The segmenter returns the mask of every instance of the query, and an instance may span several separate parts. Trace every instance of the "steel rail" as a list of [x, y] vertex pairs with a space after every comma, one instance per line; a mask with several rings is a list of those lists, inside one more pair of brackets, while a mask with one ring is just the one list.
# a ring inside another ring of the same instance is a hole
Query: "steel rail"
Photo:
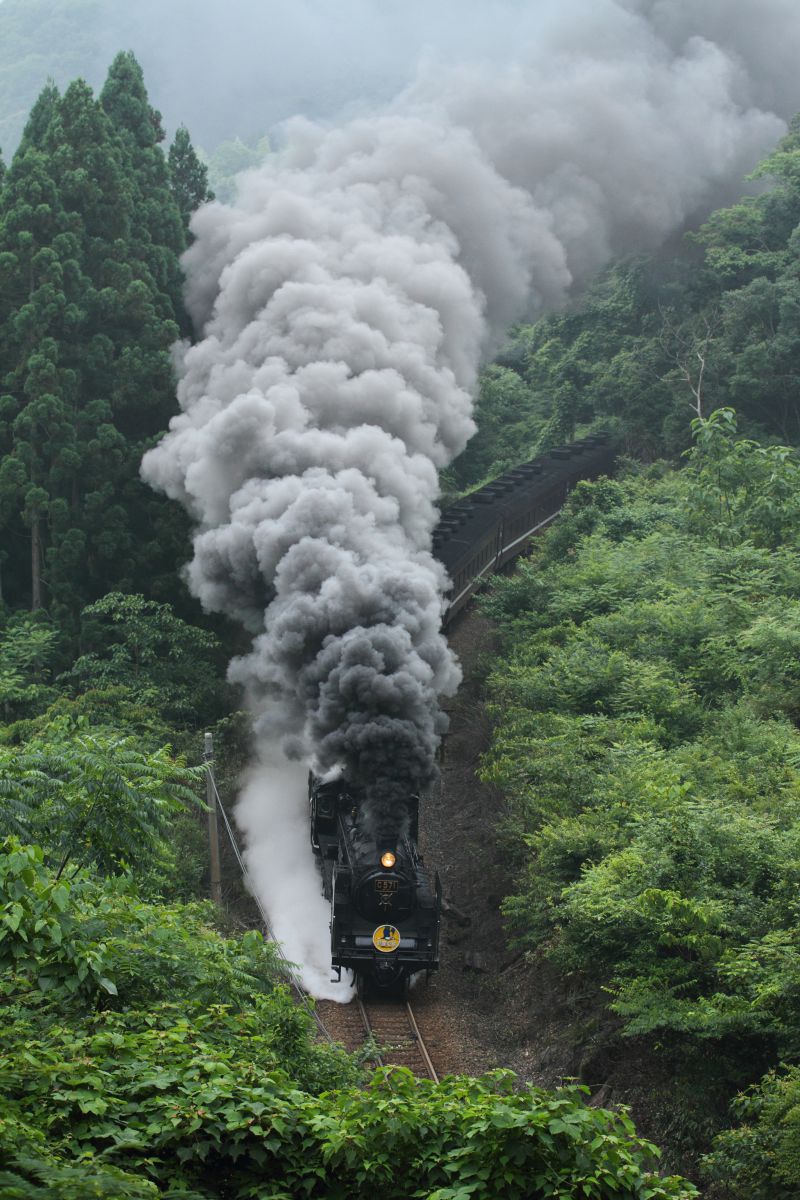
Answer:
[[372, 1041], [374, 1052], [372, 1059], [380, 1068], [386, 1065], [375, 1041], [374, 1033], [366, 1008], [361, 997], [356, 994], [355, 999], [363, 1024], [367, 1039]]
[[[404, 1051], [401, 1044], [394, 1047], [402, 1053], [410, 1053], [420, 1059], [425, 1072], [433, 1082], [438, 1083], [439, 1078], [421, 1034], [409, 1001], [400, 1001], [380, 1006], [384, 1016], [404, 1018], [413, 1050]], [[367, 1038], [372, 1041], [375, 1050], [370, 1059], [380, 1067], [391, 1066], [392, 1044], [387, 1042], [383, 1049], [376, 1039], [376, 1034], [368, 1010], [361, 997], [356, 996], [355, 1000]]]
[[439, 1083], [439, 1078], [431, 1060], [429, 1055], [412, 1010], [410, 1003], [406, 1000], [405, 1005], [405, 1011], [419, 1050], [431, 1080], [435, 1083]]

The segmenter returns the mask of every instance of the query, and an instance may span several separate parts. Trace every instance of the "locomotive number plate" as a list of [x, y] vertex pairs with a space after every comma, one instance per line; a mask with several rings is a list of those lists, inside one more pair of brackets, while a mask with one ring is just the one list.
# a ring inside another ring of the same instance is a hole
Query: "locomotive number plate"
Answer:
[[383, 953], [390, 953], [396, 950], [400, 944], [400, 933], [398, 929], [390, 925], [381, 925], [374, 932], [372, 936], [373, 945], [379, 951]]
[[379, 906], [383, 908], [388, 908], [391, 906], [394, 893], [398, 890], [398, 880], [392, 878], [388, 879], [376, 879], [373, 883]]

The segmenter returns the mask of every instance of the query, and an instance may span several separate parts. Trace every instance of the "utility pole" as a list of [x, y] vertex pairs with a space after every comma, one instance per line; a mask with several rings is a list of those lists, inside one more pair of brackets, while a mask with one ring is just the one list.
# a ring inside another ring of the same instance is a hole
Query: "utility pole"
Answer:
[[210, 855], [210, 881], [211, 899], [220, 907], [222, 903], [220, 856], [216, 792], [212, 766], [213, 754], [213, 734], [207, 731], [204, 735], [204, 751], [203, 755], [206, 766], [206, 788], [208, 812], [208, 828]]

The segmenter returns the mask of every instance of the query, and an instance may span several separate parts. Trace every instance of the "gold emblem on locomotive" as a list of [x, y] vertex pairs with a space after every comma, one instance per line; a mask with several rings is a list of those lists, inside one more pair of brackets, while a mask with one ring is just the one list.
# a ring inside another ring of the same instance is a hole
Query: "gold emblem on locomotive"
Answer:
[[372, 939], [374, 945], [377, 950], [383, 953], [390, 953], [396, 950], [400, 944], [400, 933], [398, 929], [390, 925], [381, 925], [374, 931]]

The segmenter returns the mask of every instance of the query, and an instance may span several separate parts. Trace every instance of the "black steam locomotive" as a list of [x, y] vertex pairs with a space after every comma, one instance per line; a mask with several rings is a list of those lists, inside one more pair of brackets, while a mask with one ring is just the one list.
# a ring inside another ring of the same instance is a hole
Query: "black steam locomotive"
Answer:
[[[410, 797], [408, 831], [395, 843], [382, 845], [366, 834], [357, 820], [364, 793], [342, 778], [327, 782], [310, 775], [311, 841], [322, 871], [324, 892], [331, 904], [331, 963], [340, 976], [342, 967], [353, 969], [359, 981], [386, 991], [402, 990], [412, 974], [437, 968], [442, 895], [438, 874], [431, 888], [417, 849], [418, 797]], [[606, 434], [600, 433], [551, 451], [509, 472], [446, 509], [433, 534], [433, 554], [446, 566], [453, 587], [444, 615], [445, 625], [453, 619], [490, 574], [525, 551], [533, 539], [555, 519], [574, 484], [612, 470], [615, 454]]]
[[360, 986], [367, 985], [385, 992], [402, 990], [412, 975], [437, 968], [441, 908], [441, 885], [437, 874], [432, 889], [417, 849], [419, 797], [409, 797], [407, 831], [384, 846], [363, 830], [358, 819], [364, 792], [341, 778], [326, 782], [310, 774], [311, 843], [322, 871], [324, 894], [331, 904], [331, 961], [340, 978], [342, 967], [354, 970]]

